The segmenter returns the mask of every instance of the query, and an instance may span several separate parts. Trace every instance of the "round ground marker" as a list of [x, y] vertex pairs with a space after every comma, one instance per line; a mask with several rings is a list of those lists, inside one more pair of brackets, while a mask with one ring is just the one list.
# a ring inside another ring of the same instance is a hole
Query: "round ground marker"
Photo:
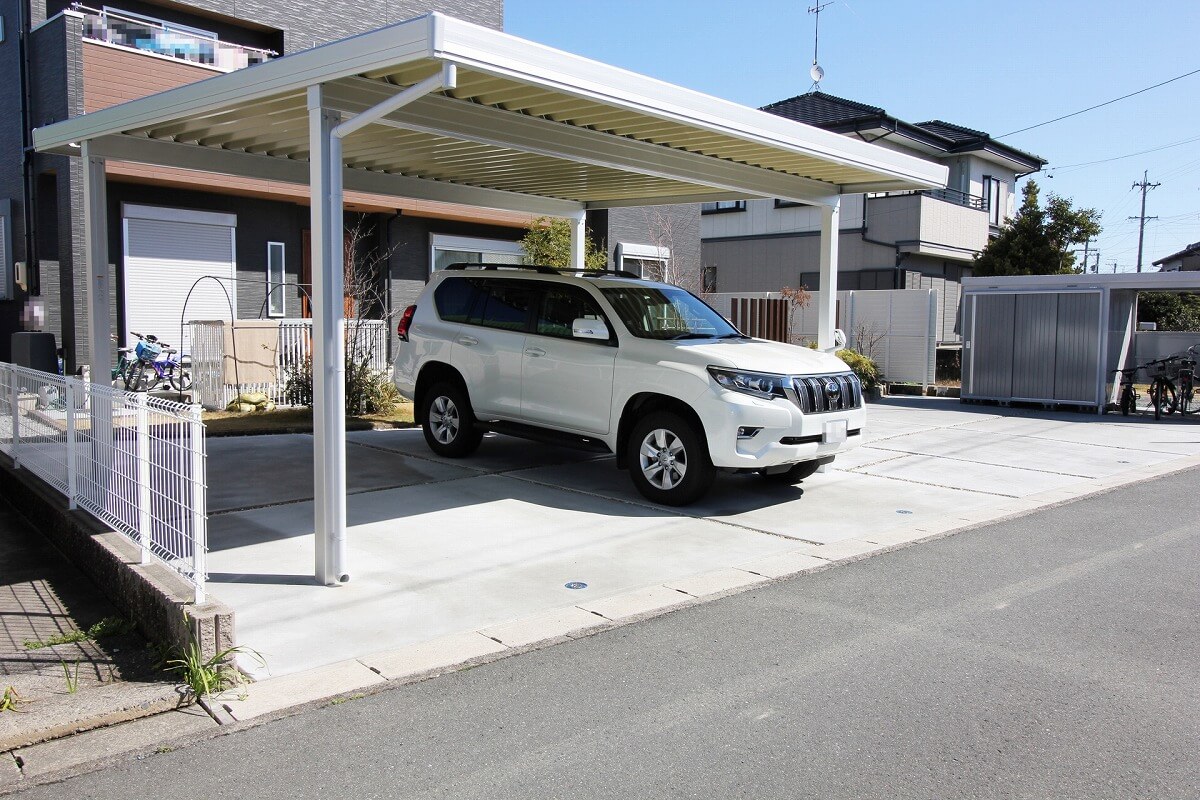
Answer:
[[573, 581], [565, 584], [565, 588], [573, 590], [587, 589], [588, 585], [586, 582]]
[[910, 510], [902, 509], [900, 509], [896, 511], [896, 513], [904, 515], [911, 515], [913, 512]]

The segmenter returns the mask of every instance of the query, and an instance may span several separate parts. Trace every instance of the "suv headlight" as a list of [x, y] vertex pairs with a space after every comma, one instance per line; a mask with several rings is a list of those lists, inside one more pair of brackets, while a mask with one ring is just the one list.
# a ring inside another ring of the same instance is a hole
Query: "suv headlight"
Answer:
[[778, 397], [787, 397], [784, 388], [786, 378], [782, 375], [752, 372], [720, 368], [709, 366], [708, 371], [713, 378], [722, 388], [747, 394], [764, 399], [772, 399]]

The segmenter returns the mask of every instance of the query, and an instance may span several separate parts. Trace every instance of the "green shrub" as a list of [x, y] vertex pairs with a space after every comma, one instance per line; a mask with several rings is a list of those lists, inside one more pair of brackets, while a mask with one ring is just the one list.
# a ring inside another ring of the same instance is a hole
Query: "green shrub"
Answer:
[[877, 365], [871, 358], [849, 349], [843, 349], [836, 352], [837, 357], [846, 363], [859, 379], [864, 389], [869, 390], [876, 388], [883, 381], [883, 376]]
[[[403, 401], [388, 372], [376, 371], [365, 360], [346, 364], [345, 406], [347, 414], [352, 416], [360, 414], [389, 414]], [[312, 365], [311, 358], [306, 358], [302, 363], [288, 371], [285, 388], [286, 395], [291, 402], [308, 407], [313, 405]]]

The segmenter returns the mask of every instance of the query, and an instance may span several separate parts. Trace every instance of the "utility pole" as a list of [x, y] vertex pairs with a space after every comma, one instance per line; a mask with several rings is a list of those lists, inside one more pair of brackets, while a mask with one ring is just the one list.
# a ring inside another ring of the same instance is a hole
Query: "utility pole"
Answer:
[[1139, 216], [1135, 217], [1129, 217], [1128, 219], [1136, 219], [1140, 220], [1139, 231], [1137, 265], [1136, 272], [1142, 272], [1144, 230], [1147, 220], [1152, 219], [1157, 219], [1157, 216], [1147, 217], [1145, 213], [1146, 209], [1146, 195], [1149, 189], [1157, 188], [1162, 184], [1158, 183], [1148, 183], [1148, 171], [1144, 170], [1143, 181], [1132, 184], [1132, 188], [1141, 188], [1141, 212]]
[[1113, 259], [1112, 264], [1112, 268], [1113, 274], [1117, 274], [1117, 261]]
[[1083, 265], [1083, 271], [1086, 275], [1088, 264], [1090, 241], [1090, 237], [1087, 241], [1086, 239], [1084, 244]]
[[1099, 251], [1096, 251], [1094, 255], [1095, 255], [1095, 262], [1092, 270], [1095, 274], [1099, 274], [1100, 259], [1101, 255]]

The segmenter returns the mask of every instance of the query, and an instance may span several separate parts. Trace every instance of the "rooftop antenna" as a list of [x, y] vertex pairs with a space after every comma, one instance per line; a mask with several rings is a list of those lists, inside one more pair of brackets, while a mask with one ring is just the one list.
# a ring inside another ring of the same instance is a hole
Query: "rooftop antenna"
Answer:
[[822, 10], [832, 4], [832, 0], [822, 3], [818, 1], [816, 5], [808, 8], [808, 13], [815, 14], [814, 39], [814, 53], [812, 65], [810, 68], [810, 76], [813, 81], [810, 92], [819, 90], [819, 84], [825, 75], [824, 71], [818, 62], [819, 24], [819, 15]]

